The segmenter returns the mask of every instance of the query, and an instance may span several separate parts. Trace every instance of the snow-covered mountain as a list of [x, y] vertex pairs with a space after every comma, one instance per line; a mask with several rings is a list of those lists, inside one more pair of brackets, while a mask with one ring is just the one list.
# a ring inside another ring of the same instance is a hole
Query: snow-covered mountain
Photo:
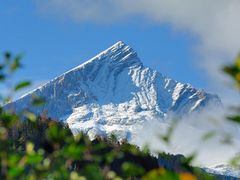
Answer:
[[[74, 134], [82, 131], [88, 134], [92, 138], [96, 135], [108, 135], [113, 133], [120, 138], [127, 138], [131, 139], [132, 133], [140, 131], [143, 127], [145, 122], [150, 122], [157, 119], [161, 121], [165, 121], [167, 117], [172, 115], [181, 116], [205, 109], [209, 106], [216, 105], [221, 105], [221, 102], [217, 95], [206, 93], [205, 91], [196, 89], [189, 84], [183, 84], [167, 77], [156, 71], [143, 65], [135, 51], [129, 46], [122, 42], [118, 42], [111, 47], [84, 63], [52, 80], [40, 87], [26, 94], [15, 101], [5, 106], [5, 108], [20, 112], [27, 109], [39, 115], [44, 114], [53, 119], [63, 121], [67, 123]], [[40, 107], [32, 107], [32, 99], [35, 96], [40, 97], [45, 99], [45, 104]]]
[[[119, 42], [88, 61], [54, 79], [42, 86], [23, 96], [14, 102], [7, 105], [7, 108], [12, 108], [18, 112], [27, 109], [39, 114], [45, 113], [48, 117], [67, 122], [74, 133], [81, 131], [87, 132], [90, 135], [121, 132], [126, 135], [143, 123], [154, 118], [164, 119], [170, 114], [175, 114], [179, 116], [190, 113], [194, 111], [199, 111], [208, 105], [213, 104], [221, 104], [220, 99], [215, 95], [209, 94], [201, 90], [196, 89], [189, 84], [183, 84], [169, 78], [163, 76], [162, 74], [143, 65], [135, 51], [130, 47], [122, 42]], [[38, 96], [44, 98], [46, 102], [44, 106], [40, 107], [31, 107], [32, 96]]]

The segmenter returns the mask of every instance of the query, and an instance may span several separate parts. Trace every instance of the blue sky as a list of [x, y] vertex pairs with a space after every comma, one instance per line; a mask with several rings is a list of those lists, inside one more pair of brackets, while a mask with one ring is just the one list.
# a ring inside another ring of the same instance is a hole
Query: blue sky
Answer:
[[[67, 11], [62, 13], [51, 13], [57, 9], [49, 9], [50, 5], [45, 10], [40, 1], [21, 1], [13, 0], [1, 2], [0, 9], [0, 22], [1, 26], [0, 33], [0, 52], [9, 51], [15, 53], [23, 53], [24, 57], [23, 61], [24, 65], [24, 69], [17, 74], [17, 79], [29, 79], [37, 84], [47, 81], [76, 66], [82, 63], [103, 50], [107, 48], [116, 42], [121, 40], [133, 47], [137, 52], [142, 61], [145, 65], [155, 69], [168, 76], [185, 83], [190, 83], [199, 88], [210, 89], [209, 84], [209, 77], [206, 72], [201, 69], [197, 61], [200, 61], [196, 48], [204, 37], [190, 26], [176, 26], [174, 21], [168, 19], [159, 21], [156, 18], [152, 20], [141, 15], [137, 15], [131, 16], [123, 15], [119, 18], [115, 18], [103, 23], [99, 23], [94, 16], [81, 19], [72, 18]], [[76, 0], [70, 0], [73, 4], [77, 2]], [[109, 17], [110, 15], [115, 12], [109, 12]], [[54, 6], [54, 0], [51, 0]], [[42, 2], [46, 4], [47, 0]], [[53, 8], [59, 8], [58, 6]]]

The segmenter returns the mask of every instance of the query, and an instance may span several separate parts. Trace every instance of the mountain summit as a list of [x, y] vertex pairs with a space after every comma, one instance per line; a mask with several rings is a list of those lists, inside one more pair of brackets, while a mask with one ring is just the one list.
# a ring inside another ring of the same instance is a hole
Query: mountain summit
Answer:
[[[130, 131], [145, 122], [155, 118], [164, 119], [170, 114], [175, 114], [179, 116], [203, 109], [210, 104], [219, 104], [221, 100], [215, 95], [209, 94], [201, 90], [194, 89], [190, 84], [183, 84], [164, 76], [156, 71], [144, 66], [140, 60], [136, 52], [129, 46], [121, 42], [119, 42], [83, 64], [73, 69], [50, 81], [44, 85], [23, 96], [6, 107], [13, 107], [17, 112], [25, 109], [29, 109], [37, 114], [46, 113], [48, 117], [67, 122], [74, 133], [81, 131], [86, 131], [89, 135], [102, 134], [120, 131], [125, 132]], [[32, 95], [43, 97], [46, 101], [45, 105], [41, 107], [31, 107]]]

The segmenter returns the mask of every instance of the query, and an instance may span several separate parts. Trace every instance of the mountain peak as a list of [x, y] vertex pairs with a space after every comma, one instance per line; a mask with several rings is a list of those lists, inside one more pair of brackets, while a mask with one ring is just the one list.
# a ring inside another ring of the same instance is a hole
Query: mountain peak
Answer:
[[120, 41], [111, 46], [111, 47], [100, 53], [85, 63], [89, 63], [94, 61], [98, 61], [110, 63], [115, 64], [120, 64], [127, 63], [127, 65], [135, 64], [141, 64], [141, 62], [137, 54], [130, 46], [126, 44], [122, 41]]
[[92, 69], [96, 69], [96, 67], [107, 65], [110, 69], [118, 69], [118, 70], [132, 66], [142, 66], [142, 63], [137, 54], [130, 46], [126, 44], [122, 41], [119, 41], [107, 49], [101, 52], [92, 58], [76, 67], [55, 78], [54, 80], [61, 78], [67, 74], [72, 74], [72, 73], [77, 71], [81, 71], [84, 69], [91, 69], [91, 67], [95, 67]]
[[113, 45], [109, 48], [111, 49], [112, 48], [117, 48], [125, 46], [129, 46], [122, 41], [119, 41], [117, 42]]
[[[156, 71], [143, 66], [137, 54], [132, 48], [121, 41], [120, 41], [109, 48], [81, 65], [65, 73], [22, 97], [5, 108], [8, 108], [13, 106], [17, 112], [27, 109], [38, 114], [45, 113], [48, 117], [65, 121], [70, 127], [74, 133], [81, 131], [89, 132], [108, 133], [115, 131], [127, 132], [127, 129], [135, 128], [136, 125], [140, 125], [147, 121], [157, 118], [165, 119], [171, 113], [179, 115], [187, 114], [201, 109], [211, 103], [217, 104], [220, 100], [215, 96], [196, 89], [191, 86], [182, 84], [171, 79], [163, 77]], [[45, 105], [41, 107], [31, 107], [32, 95], [43, 97], [46, 101]]]
[[119, 41], [117, 42], [104, 51], [103, 52], [111, 51], [115, 52], [116, 51], [127, 49], [129, 49], [133, 52], [135, 52], [129, 45], [122, 41]]

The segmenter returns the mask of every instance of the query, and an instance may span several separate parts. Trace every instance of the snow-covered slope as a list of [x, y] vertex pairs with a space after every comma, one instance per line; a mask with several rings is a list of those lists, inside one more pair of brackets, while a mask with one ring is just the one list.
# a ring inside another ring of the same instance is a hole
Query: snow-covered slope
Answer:
[[[214, 174], [226, 176], [230, 177], [227, 179], [231, 179], [234, 180], [239, 178], [240, 176], [240, 169], [237, 169], [232, 167], [228, 165], [216, 165], [218, 166], [208, 168], [204, 168], [205, 171], [209, 173]], [[234, 176], [236, 178], [233, 178]], [[231, 176], [232, 178], [230, 178]]]
[[[90, 135], [111, 133], [112, 132], [120, 132], [127, 136], [133, 130], [138, 128], [144, 122], [156, 118], [163, 119], [173, 113], [180, 116], [190, 113], [193, 111], [198, 111], [210, 104], [220, 104], [220, 99], [215, 95], [209, 94], [201, 90], [194, 89], [190, 84], [183, 84], [164, 76], [156, 71], [144, 66], [134, 50], [123, 42], [119, 42], [83, 64], [65, 73], [42, 86], [23, 96], [16, 101], [7, 105], [7, 108], [13, 108], [17, 111], [21, 111], [27, 108], [38, 114], [45, 113], [51, 118], [67, 122], [74, 133], [81, 131], [85, 131]], [[32, 107], [31, 102], [34, 95], [44, 98], [46, 101], [45, 105], [41, 107]]]

